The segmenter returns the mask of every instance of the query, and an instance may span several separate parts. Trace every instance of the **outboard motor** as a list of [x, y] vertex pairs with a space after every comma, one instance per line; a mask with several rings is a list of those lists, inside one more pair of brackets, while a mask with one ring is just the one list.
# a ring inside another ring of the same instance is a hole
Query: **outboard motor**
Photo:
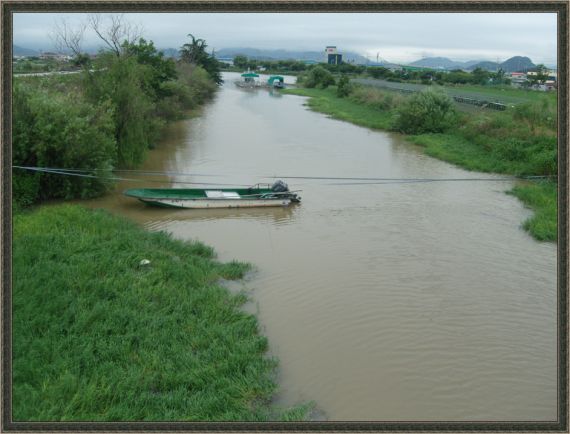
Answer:
[[286, 183], [281, 180], [278, 180], [272, 185], [271, 190], [274, 192], [278, 193], [285, 192], [289, 191], [288, 186]]

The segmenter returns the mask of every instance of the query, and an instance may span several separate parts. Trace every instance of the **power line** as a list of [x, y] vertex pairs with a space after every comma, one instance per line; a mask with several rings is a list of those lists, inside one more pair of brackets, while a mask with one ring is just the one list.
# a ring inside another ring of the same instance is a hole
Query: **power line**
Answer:
[[247, 187], [250, 185], [240, 184], [216, 183], [177, 181], [167, 180], [169, 181], [150, 179], [140, 179], [117, 177], [93, 175], [71, 171], [66, 171], [66, 169], [44, 168], [17, 166], [11, 166], [15, 168], [50, 174], [62, 175], [104, 180], [115, 181], [143, 182], [146, 183], [159, 183], [163, 184], [166, 182], [174, 184], [201, 185], [231, 186], [242, 186]]
[[[468, 178], [390, 178], [384, 177], [380, 178], [370, 177], [331, 177], [309, 176], [295, 176], [275, 175], [273, 176], [262, 176], [259, 178], [284, 179], [294, 179], [331, 181], [356, 181], [352, 182], [330, 183], [324, 185], [372, 185], [404, 183], [460, 182], [503, 181], [530, 180], [557, 178], [555, 175], [533, 175], [523, 176], [493, 177], [484, 178], [480, 177]], [[52, 174], [116, 181], [142, 182], [153, 183], [163, 183], [168, 182], [174, 184], [207, 185], [228, 186], [250, 186], [243, 184], [214, 183], [148, 179], [137, 179], [120, 177], [106, 176], [87, 174], [90, 172], [99, 171], [110, 172], [102, 169], [72, 169], [41, 167], [19, 166], [11, 166], [14, 168]], [[125, 172], [130, 172], [134, 174], [142, 174], [161, 175], [168, 174], [182, 176], [223, 176], [225, 175], [202, 174], [195, 174], [176, 172], [143, 171], [129, 170], [124, 169]], [[118, 170], [119, 173], [124, 170]]]

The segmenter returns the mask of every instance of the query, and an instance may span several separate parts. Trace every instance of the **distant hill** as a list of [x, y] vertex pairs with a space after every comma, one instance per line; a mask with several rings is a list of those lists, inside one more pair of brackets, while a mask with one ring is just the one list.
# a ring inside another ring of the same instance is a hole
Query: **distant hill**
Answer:
[[469, 60], [471, 61], [464, 62], [464, 67], [469, 68], [473, 67], [472, 66], [485, 61], [481, 60]]
[[501, 64], [495, 62], [489, 61], [483, 61], [472, 65], [467, 69], [472, 70], [479, 68], [489, 71], [495, 72], [496, 71], [501, 67]]
[[530, 58], [527, 57], [515, 56], [500, 64], [502, 69], [506, 72], [525, 72], [537, 66], [532, 62]]
[[536, 67], [528, 57], [515, 56], [501, 63], [482, 60], [473, 60], [465, 62], [456, 61], [443, 57], [433, 57], [420, 59], [409, 64], [409, 65], [427, 68], [442, 69], [450, 70], [455, 69], [473, 70], [477, 68], [481, 68], [491, 71], [496, 71], [500, 68], [507, 72], [523, 72]]
[[[325, 51], [298, 51], [278, 49], [260, 49], [245, 47], [238, 47], [236, 48], [226, 48], [218, 50], [215, 53], [217, 57], [233, 57], [237, 55], [243, 55], [249, 58], [259, 60], [310, 60], [320, 62], [325, 61]], [[363, 64], [369, 63], [366, 58], [356, 53], [339, 51], [343, 57], [343, 61], [352, 63]]]
[[462, 68], [466, 65], [462, 62], [454, 61], [448, 58], [442, 57], [431, 57], [427, 58], [423, 58], [408, 64], [411, 66], [415, 66], [424, 68], [445, 69], [451, 69]]
[[15, 45], [13, 45], [13, 55], [16, 56], [38, 56], [40, 53], [38, 51], [22, 47]]

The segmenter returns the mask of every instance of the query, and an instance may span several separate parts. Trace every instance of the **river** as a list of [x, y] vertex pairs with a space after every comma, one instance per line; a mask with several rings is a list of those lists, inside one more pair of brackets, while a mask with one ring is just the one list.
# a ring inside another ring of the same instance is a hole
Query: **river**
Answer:
[[282, 176], [293, 190], [301, 189], [302, 204], [285, 209], [215, 210], [173, 210], [152, 208], [120, 194], [121, 189], [142, 185], [123, 181], [115, 193], [87, 203], [92, 207], [103, 207], [136, 220], [150, 230], [165, 230], [182, 239], [198, 239], [214, 247], [222, 261], [234, 259], [254, 263], [257, 270], [242, 284], [254, 300], [249, 308], [256, 312], [270, 344], [270, 352], [280, 360], [278, 406], [314, 400], [322, 417], [332, 421], [554, 421], [557, 417], [556, 244], [534, 241], [520, 226], [531, 213], [514, 197], [503, 193], [514, 185], [511, 181], [339, 185], [342, 181], [285, 179], [294, 176], [418, 178], [461, 178], [493, 176], [469, 172], [429, 157], [396, 134], [369, 130], [312, 112], [303, 105], [306, 98], [262, 90], [243, 90], [231, 83], [238, 75], [225, 73], [226, 84], [198, 117], [170, 124], [158, 148], [152, 151], [143, 169], [221, 175], [225, 177], [176, 177], [178, 181], [247, 184], [273, 181], [262, 176]]

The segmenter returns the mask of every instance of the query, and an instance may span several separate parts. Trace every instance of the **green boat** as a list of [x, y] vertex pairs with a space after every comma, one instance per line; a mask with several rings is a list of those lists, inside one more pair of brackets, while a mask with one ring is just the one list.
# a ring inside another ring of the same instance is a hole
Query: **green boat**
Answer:
[[280, 180], [271, 185], [258, 184], [248, 188], [233, 188], [179, 189], [173, 188], [159, 189], [145, 188], [124, 190], [125, 195], [139, 200], [150, 205], [164, 207], [197, 209], [212, 208], [266, 207], [271, 206], [288, 206], [292, 203], [298, 203], [302, 199], [294, 192], [290, 191], [286, 183]]

